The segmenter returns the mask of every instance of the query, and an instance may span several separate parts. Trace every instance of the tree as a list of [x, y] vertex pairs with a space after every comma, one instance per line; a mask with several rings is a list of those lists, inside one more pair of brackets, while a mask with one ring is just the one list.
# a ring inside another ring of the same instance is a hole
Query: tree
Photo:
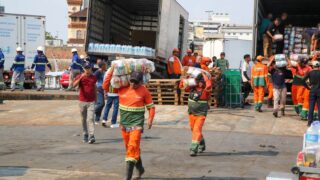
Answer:
[[48, 40], [54, 40], [55, 39], [50, 32], [45, 32], [45, 39]]

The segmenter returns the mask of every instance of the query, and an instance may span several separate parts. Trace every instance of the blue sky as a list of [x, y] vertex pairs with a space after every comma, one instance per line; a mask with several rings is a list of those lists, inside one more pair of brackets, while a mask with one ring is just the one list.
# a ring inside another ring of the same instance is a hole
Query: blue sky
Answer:
[[[45, 15], [47, 20], [46, 29], [54, 35], [60, 35], [58, 36], [64, 40], [68, 39], [67, 38], [67, 5], [66, 0], [0, 0], [1, 5], [4, 5], [7, 13], [31, 14], [40, 15]], [[210, 10], [215, 12], [228, 13], [230, 14], [232, 23], [239, 24], [252, 24], [253, 14], [253, 0], [176, 0], [189, 12], [190, 16], [190, 20], [201, 19], [207, 19], [208, 15], [204, 12]]]

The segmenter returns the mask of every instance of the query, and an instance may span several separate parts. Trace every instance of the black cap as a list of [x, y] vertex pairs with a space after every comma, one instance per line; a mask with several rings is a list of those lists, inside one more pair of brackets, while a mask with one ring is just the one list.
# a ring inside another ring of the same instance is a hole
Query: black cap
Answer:
[[225, 52], [221, 52], [220, 55], [225, 55]]
[[143, 73], [141, 72], [133, 72], [130, 77], [130, 82], [132, 82], [139, 83], [143, 81]]
[[89, 62], [85, 62], [83, 65], [84, 70], [85, 69], [87, 69], [91, 68], [91, 64]]

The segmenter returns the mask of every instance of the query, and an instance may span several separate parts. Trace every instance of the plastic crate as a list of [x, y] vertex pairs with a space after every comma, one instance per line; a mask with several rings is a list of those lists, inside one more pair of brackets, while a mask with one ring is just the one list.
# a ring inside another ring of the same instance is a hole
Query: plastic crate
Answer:
[[225, 106], [228, 107], [234, 108], [237, 107], [242, 107], [243, 105], [242, 100], [241, 81], [241, 74], [239, 70], [226, 70], [224, 73], [224, 86], [223, 93]]

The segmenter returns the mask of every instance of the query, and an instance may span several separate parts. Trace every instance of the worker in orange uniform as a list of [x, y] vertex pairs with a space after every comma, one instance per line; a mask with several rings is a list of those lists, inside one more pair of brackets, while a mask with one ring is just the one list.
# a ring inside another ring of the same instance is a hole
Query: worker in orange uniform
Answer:
[[182, 65], [185, 66], [193, 67], [196, 62], [196, 57], [192, 55], [192, 50], [190, 49], [188, 50], [187, 51], [187, 55], [184, 56], [182, 61]]
[[[212, 86], [212, 82], [211, 81], [205, 74], [206, 73], [201, 73], [196, 79], [196, 86], [194, 87], [190, 87], [186, 88], [186, 91], [191, 93], [190, 94], [188, 99], [188, 103], [189, 123], [191, 128], [192, 134], [192, 141], [190, 151], [190, 156], [197, 156], [198, 152], [200, 153], [204, 152], [206, 148], [205, 141], [205, 140], [202, 133], [202, 128], [204, 124], [207, 114], [209, 108], [208, 103], [208, 101], [211, 95]], [[183, 80], [181, 80], [180, 83], [180, 88], [183, 88]]]
[[[130, 81], [130, 86], [121, 88], [117, 90], [119, 95], [120, 107], [120, 125], [126, 149], [126, 159], [125, 157], [126, 165], [126, 180], [131, 180], [133, 172], [134, 167], [136, 167], [138, 176], [135, 178], [140, 178], [144, 172], [144, 168], [142, 164], [142, 160], [140, 154], [140, 148], [141, 134], [143, 133], [144, 125], [144, 120], [145, 108], [147, 108], [149, 112], [148, 125], [148, 129], [151, 129], [153, 121], [155, 114], [155, 107], [153, 103], [152, 97], [150, 93], [146, 87], [142, 85], [143, 78], [143, 74], [139, 72], [135, 72], [131, 74]], [[113, 65], [108, 72], [104, 81], [103, 86], [103, 90], [108, 90], [114, 69]]]
[[308, 65], [308, 59], [305, 57], [299, 57], [299, 61], [297, 66], [292, 66], [291, 62], [291, 69], [293, 76], [293, 84], [292, 91], [293, 101], [295, 105], [295, 110], [299, 115], [301, 114], [304, 102], [305, 93], [306, 89], [304, 86], [304, 84], [303, 79], [306, 74], [312, 70], [313, 69], [309, 66]]
[[259, 112], [262, 112], [262, 106], [264, 98], [264, 90], [265, 88], [268, 84], [268, 70], [267, 66], [262, 63], [262, 62], [264, 58], [263, 56], [259, 56], [255, 59], [257, 60], [256, 64], [252, 67], [251, 74], [251, 84], [253, 88], [254, 92], [254, 98], [255, 106], [255, 110]]
[[182, 67], [182, 65], [179, 58], [178, 57], [179, 53], [179, 49], [178, 48], [174, 48], [173, 50], [173, 54], [168, 60], [167, 64], [167, 68], [170, 80], [171, 79], [179, 79], [181, 75]]
[[212, 61], [209, 57], [202, 57], [200, 65], [202, 67], [200, 68], [208, 72], [210, 71], [209, 66]]

